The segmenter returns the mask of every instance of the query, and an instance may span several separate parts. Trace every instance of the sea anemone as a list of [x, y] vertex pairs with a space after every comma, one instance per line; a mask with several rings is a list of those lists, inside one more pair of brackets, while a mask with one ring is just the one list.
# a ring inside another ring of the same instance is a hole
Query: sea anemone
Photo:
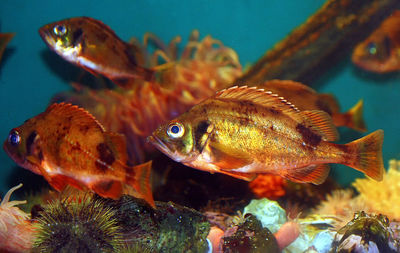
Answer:
[[29, 219], [29, 215], [18, 208], [16, 205], [23, 204], [27, 201], [11, 201], [9, 200], [12, 193], [16, 190], [22, 187], [22, 183], [9, 190], [5, 196], [0, 204], [0, 251], [13, 252], [30, 252], [33, 236], [34, 238], [34, 230]]
[[378, 182], [369, 178], [361, 179], [356, 179], [354, 183], [352, 184], [357, 190], [360, 194], [357, 198], [358, 198], [364, 203], [365, 207], [364, 211], [373, 213], [378, 214], [383, 214], [387, 216], [390, 220], [400, 220], [400, 207], [395, 203], [400, 203], [400, 170], [400, 161], [394, 159], [389, 161], [389, 168], [386, 174], [384, 174], [382, 181]]
[[270, 174], [259, 174], [256, 179], [249, 183], [249, 187], [255, 195], [259, 198], [267, 198], [273, 200], [275, 200], [285, 195], [286, 191], [285, 192], [286, 180], [279, 176]]

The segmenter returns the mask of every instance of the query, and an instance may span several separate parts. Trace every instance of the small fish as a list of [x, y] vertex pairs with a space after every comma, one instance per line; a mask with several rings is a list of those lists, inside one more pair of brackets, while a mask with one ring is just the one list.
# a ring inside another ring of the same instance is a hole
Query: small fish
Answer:
[[16, 34], [12, 33], [0, 33], [0, 62], [2, 58], [2, 56], [3, 54], [7, 45], [14, 36]]
[[8, 137], [3, 146], [7, 154], [20, 166], [44, 177], [52, 187], [59, 191], [63, 190], [68, 184], [80, 189], [88, 188], [103, 197], [115, 199], [126, 193], [145, 200], [154, 207], [154, 202], [149, 181], [151, 166], [151, 161], [134, 167], [126, 166], [127, 158], [126, 143], [123, 135], [105, 131], [101, 124], [90, 114], [82, 108], [69, 104], [60, 103], [49, 106], [46, 111], [28, 120], [22, 125], [11, 130]]
[[359, 100], [357, 104], [348, 111], [344, 113], [340, 113], [340, 107], [335, 97], [330, 94], [320, 94], [311, 88], [301, 83], [288, 80], [269, 80], [256, 87], [270, 91], [283, 97], [287, 100], [296, 105], [299, 110], [321, 110], [326, 112], [332, 117], [333, 123], [336, 127], [345, 126], [361, 132], [366, 132], [366, 127], [362, 114], [363, 112], [363, 100]]
[[234, 87], [224, 90], [196, 105], [187, 112], [155, 130], [148, 140], [169, 157], [188, 166], [213, 173], [218, 172], [249, 181], [253, 179], [260, 173], [267, 173], [276, 174], [295, 182], [309, 182], [315, 184], [320, 184], [327, 178], [329, 171], [328, 163], [339, 163], [349, 166], [366, 174], [376, 180], [381, 180], [384, 169], [382, 159], [383, 130], [379, 130], [360, 139], [344, 145], [329, 142], [336, 140], [338, 134], [328, 114], [320, 110], [302, 111], [298, 110], [294, 105], [275, 94], [253, 87]]
[[150, 81], [154, 79], [155, 72], [151, 70], [138, 65], [134, 53], [135, 49], [130, 45], [121, 40], [110, 27], [98, 20], [87, 17], [75, 17], [48, 24], [39, 29], [39, 34], [49, 47], [64, 59], [86, 70], [94, 75], [100, 74], [105, 76], [117, 84], [123, 87], [127, 86], [132, 79], [141, 79], [146, 81]]
[[367, 39], [357, 45], [354, 50], [352, 56], [352, 60], [354, 64], [361, 68], [372, 72], [381, 73], [386, 73], [400, 70], [400, 10], [396, 10], [385, 20], [382, 23]]

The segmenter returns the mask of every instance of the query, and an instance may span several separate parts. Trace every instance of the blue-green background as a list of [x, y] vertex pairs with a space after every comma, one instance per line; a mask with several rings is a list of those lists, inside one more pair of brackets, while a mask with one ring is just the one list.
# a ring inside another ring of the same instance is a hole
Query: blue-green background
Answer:
[[[89, 16], [101, 20], [110, 26], [122, 39], [127, 40], [133, 36], [141, 38], [145, 32], [153, 32], [166, 42], [177, 35], [181, 35], [185, 42], [192, 29], [198, 29], [202, 37], [209, 34], [236, 50], [243, 65], [256, 61], [264, 52], [286, 36], [290, 31], [302, 23], [325, 2], [320, 0], [292, 0], [282, 1], [278, 0], [256, 1], [241, 0], [221, 1], [204, 0], [190, 1], [175, 0], [171, 1], [140, 0], [110, 1], [79, 1], [75, 0], [65, 1], [30, 1], [0, 0], [0, 32], [15, 32], [16, 35], [9, 45], [0, 68], [0, 135], [2, 140], [6, 139], [10, 129], [23, 123], [23, 121], [44, 111], [53, 94], [70, 89], [69, 83], [59, 76], [65, 68], [64, 76], [70, 73], [76, 74], [71, 65], [59, 59], [49, 51], [38, 35], [38, 28], [47, 23], [74, 16]], [[400, 116], [398, 103], [400, 96], [400, 78], [397, 74], [382, 78], [375, 75], [368, 75], [356, 69], [348, 58], [338, 64], [318, 82], [318, 91], [334, 93], [338, 98], [343, 110], [347, 110], [357, 102], [360, 97], [365, 99], [365, 118], [370, 132], [378, 128], [385, 129], [385, 138], [383, 150], [385, 165], [390, 158], [400, 158]], [[0, 191], [4, 192], [11, 187], [12, 177], [19, 176], [11, 173], [16, 167], [14, 162], [0, 149]], [[344, 166], [335, 168], [332, 172], [340, 182], [347, 184], [362, 174]], [[342, 139], [348, 141], [361, 136], [351, 131], [342, 131]], [[55, 66], [51, 67], [46, 59], [50, 58]], [[74, 80], [78, 76], [69, 76], [70, 80]]]

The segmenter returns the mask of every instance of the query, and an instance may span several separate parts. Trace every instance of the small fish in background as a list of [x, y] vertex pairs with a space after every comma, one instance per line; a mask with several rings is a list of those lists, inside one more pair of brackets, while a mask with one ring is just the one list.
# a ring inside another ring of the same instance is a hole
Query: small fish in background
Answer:
[[400, 10], [396, 10], [385, 20], [382, 23], [367, 39], [357, 45], [353, 51], [352, 58], [353, 63], [359, 67], [365, 70], [378, 73], [388, 73], [400, 70]]
[[329, 142], [336, 140], [338, 135], [336, 129], [327, 113], [317, 110], [300, 111], [292, 104], [279, 96], [255, 87], [242, 86], [222, 90], [212, 97], [205, 100], [170, 122], [159, 127], [147, 140], [152, 143], [161, 151], [176, 161], [197, 169], [213, 173], [218, 172], [249, 181], [253, 179], [260, 173], [267, 173], [276, 174], [295, 182], [321, 184], [325, 180], [329, 173], [328, 163], [340, 163], [351, 167], [364, 173], [375, 180], [381, 180], [384, 169], [382, 159], [383, 130], [378, 130], [365, 137], [344, 145]]
[[117, 199], [123, 194], [128, 194], [146, 200], [151, 206], [155, 206], [149, 181], [151, 169], [151, 161], [134, 167], [128, 167], [127, 162], [127, 154], [125, 136], [116, 133], [107, 132], [93, 116], [83, 109], [73, 105], [64, 103], [50, 105], [46, 111], [26, 121], [22, 125], [11, 130], [8, 137], [3, 146], [7, 154], [20, 166], [44, 177], [52, 187], [59, 191], [63, 190], [68, 184], [79, 189], [89, 189], [103, 197]]
[[89, 17], [75, 17], [48, 24], [39, 29], [39, 34], [45, 42], [47, 46], [59, 55], [65, 60], [82, 68], [95, 75], [101, 74], [105, 76], [121, 87], [127, 87], [131, 82], [129, 81], [137, 79], [148, 81], [154, 80], [156, 73], [154, 69], [148, 69], [138, 65], [135, 56], [135, 50], [134, 46], [124, 42], [119, 38], [111, 28], [100, 21]]
[[261, 88], [270, 91], [275, 94], [278, 94], [295, 105], [300, 110], [321, 110], [326, 112], [332, 117], [333, 123], [336, 127], [344, 126], [360, 132], [365, 132], [367, 129], [363, 117], [363, 100], [359, 100], [357, 104], [352, 107], [349, 111], [342, 113], [340, 111], [340, 107], [335, 97], [331, 94], [320, 94], [311, 88], [301, 83], [289, 80], [270, 80], [258, 85], [257, 88]]
[[14, 36], [16, 34], [12, 33], [0, 33], [0, 63], [4, 52], [7, 45], [11, 40]]

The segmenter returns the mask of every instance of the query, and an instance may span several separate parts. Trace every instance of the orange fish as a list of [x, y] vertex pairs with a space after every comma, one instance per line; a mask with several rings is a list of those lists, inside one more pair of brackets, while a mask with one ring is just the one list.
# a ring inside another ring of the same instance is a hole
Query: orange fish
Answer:
[[160, 150], [171, 158], [188, 166], [213, 173], [217, 172], [222, 173], [245, 180], [253, 180], [257, 174], [266, 173], [276, 174], [295, 182], [309, 182], [315, 184], [320, 184], [327, 178], [329, 171], [328, 163], [339, 163], [349, 166], [366, 174], [376, 180], [381, 180], [384, 169], [382, 159], [383, 130], [379, 130], [360, 139], [344, 145], [331, 143], [337, 138], [337, 132], [328, 114], [320, 110], [301, 111], [292, 104], [279, 96], [254, 87], [234, 87], [224, 90], [196, 105], [187, 112], [174, 119], [168, 123], [159, 127], [148, 139], [152, 143]]
[[126, 143], [123, 135], [105, 131], [101, 124], [90, 114], [81, 108], [70, 104], [61, 103], [49, 106], [46, 111], [28, 120], [22, 125], [11, 130], [8, 137], [3, 146], [7, 154], [20, 166], [44, 177], [52, 187], [59, 191], [63, 190], [68, 184], [80, 189], [88, 188], [103, 197], [117, 199], [123, 194], [129, 194], [146, 200], [151, 206], [155, 207], [149, 180], [152, 161], [133, 167], [126, 166], [127, 158]]
[[147, 81], [152, 81], [155, 77], [155, 72], [151, 70], [138, 65], [135, 56], [135, 48], [122, 40], [106, 25], [100, 21], [89, 17], [75, 17], [48, 24], [39, 29], [40, 35], [49, 47], [64, 59], [82, 68], [95, 75], [100, 74], [105, 76], [117, 84], [123, 87], [127, 85], [131, 79], [139, 79]]
[[333, 123], [336, 127], [345, 126], [361, 132], [366, 132], [366, 126], [362, 116], [363, 110], [363, 101], [361, 100], [347, 112], [341, 114], [339, 105], [335, 97], [330, 94], [319, 94], [311, 88], [301, 83], [288, 80], [269, 80], [256, 87], [270, 91], [283, 97], [292, 103], [296, 105], [297, 108], [301, 110], [321, 110], [327, 112], [332, 117]]
[[382, 23], [367, 39], [357, 45], [353, 51], [352, 58], [353, 63], [359, 67], [366, 70], [379, 73], [386, 73], [400, 70], [400, 10], [396, 10], [385, 20]]

